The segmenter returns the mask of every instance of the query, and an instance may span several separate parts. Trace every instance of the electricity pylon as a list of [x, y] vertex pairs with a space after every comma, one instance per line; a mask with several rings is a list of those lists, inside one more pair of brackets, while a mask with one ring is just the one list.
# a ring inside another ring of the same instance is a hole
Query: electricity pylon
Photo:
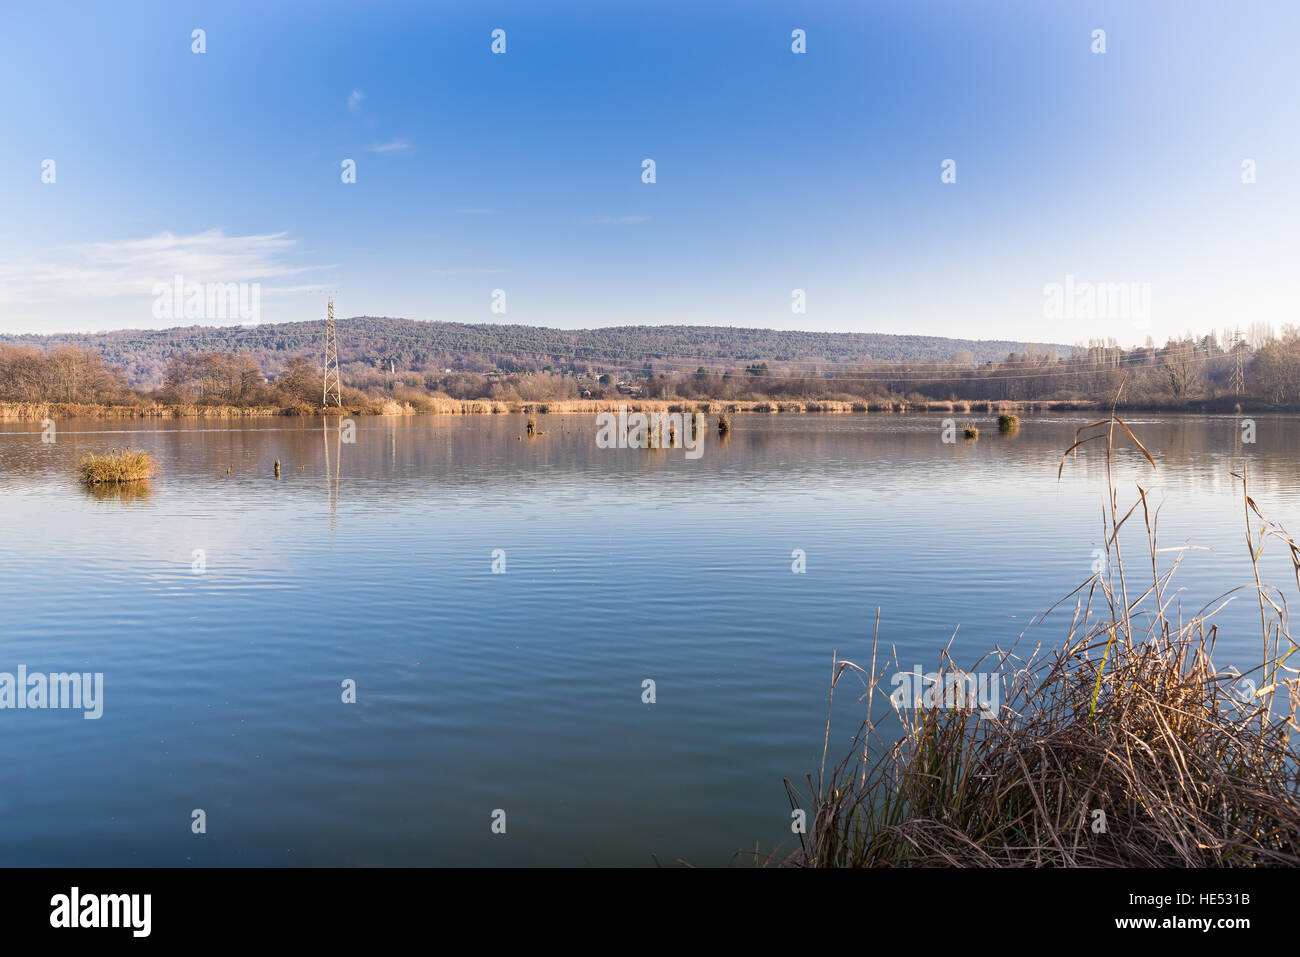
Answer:
[[330, 295], [327, 310], [327, 317], [323, 393], [323, 406], [341, 407], [341, 383], [338, 365], [338, 343], [332, 298]]
[[1239, 328], [1233, 333], [1232, 348], [1234, 363], [1230, 383], [1230, 388], [1236, 396], [1241, 396], [1244, 391], [1244, 378], [1243, 357], [1244, 345]]

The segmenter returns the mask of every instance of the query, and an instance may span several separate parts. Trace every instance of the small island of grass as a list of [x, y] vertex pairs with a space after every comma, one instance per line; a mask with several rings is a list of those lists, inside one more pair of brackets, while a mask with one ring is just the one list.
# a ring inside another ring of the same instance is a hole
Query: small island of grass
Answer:
[[89, 453], [82, 458], [79, 467], [79, 474], [82, 484], [91, 487], [141, 482], [150, 478], [157, 470], [157, 462], [149, 452], [129, 449], [123, 450], [113, 449], [101, 455]]

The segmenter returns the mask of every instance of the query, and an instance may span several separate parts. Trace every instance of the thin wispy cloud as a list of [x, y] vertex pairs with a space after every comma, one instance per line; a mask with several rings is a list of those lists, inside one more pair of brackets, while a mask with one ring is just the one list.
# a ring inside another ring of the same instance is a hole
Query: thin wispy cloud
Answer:
[[628, 216], [620, 216], [616, 217], [606, 216], [585, 219], [578, 221], [583, 225], [630, 225], [642, 223], [648, 221], [651, 217], [643, 215], [632, 215]]
[[507, 268], [497, 267], [475, 267], [471, 268], [437, 269], [429, 269], [423, 274], [431, 277], [441, 279], [470, 276], [493, 276], [510, 274], [512, 270]]
[[361, 102], [364, 98], [364, 93], [358, 90], [353, 90], [347, 100], [348, 109], [354, 113], [359, 113], [361, 108]]
[[407, 152], [414, 149], [412, 145], [404, 138], [397, 138], [384, 143], [376, 144], [366, 147], [367, 151], [380, 153], [403, 152]]
[[262, 292], [263, 296], [284, 296], [306, 294], [328, 295], [332, 293], [332, 288], [321, 284], [312, 284], [308, 285], [263, 287]]
[[55, 248], [45, 255], [0, 264], [0, 302], [56, 302], [80, 298], [151, 295], [155, 283], [172, 281], [179, 274], [188, 282], [259, 282], [327, 268], [332, 265], [296, 265], [287, 261], [298, 243], [285, 232], [228, 237], [223, 230], [215, 229], [187, 236], [164, 232], [148, 238], [87, 243]]

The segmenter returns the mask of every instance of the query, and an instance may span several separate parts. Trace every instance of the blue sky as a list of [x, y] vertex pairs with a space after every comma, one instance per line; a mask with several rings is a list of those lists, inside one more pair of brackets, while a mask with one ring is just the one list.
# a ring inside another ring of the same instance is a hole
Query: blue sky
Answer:
[[[320, 318], [329, 291], [342, 314], [581, 327], [642, 323], [714, 324], [1076, 342], [1109, 335], [1126, 342], [1255, 322], [1300, 322], [1300, 235], [1293, 158], [1300, 155], [1300, 5], [1288, 2], [932, 3], [135, 3], [37, 4], [6, 8], [0, 27], [0, 77], [7, 92], [0, 152], [0, 333], [182, 325], [153, 317], [155, 282], [260, 282], [261, 322]], [[1075, 282], [1147, 284], [1152, 308], [1145, 317], [1054, 318], [1044, 313], [1045, 284]], [[342, 160], [356, 160], [357, 183], [340, 182]], [[807, 313], [791, 312], [792, 289], [806, 290]], [[506, 54], [491, 53], [491, 32], [506, 30]], [[655, 159], [657, 183], [642, 183], [642, 159]], [[807, 53], [791, 52], [793, 29], [806, 30]], [[506, 314], [491, 312], [493, 289], [506, 290]], [[943, 160], [956, 161], [956, 183], [940, 182]], [[1106, 53], [1092, 53], [1094, 29], [1106, 30]], [[192, 53], [192, 30], [202, 28], [207, 52]], [[1241, 182], [1245, 159], [1256, 162], [1256, 183]], [[54, 159], [55, 182], [41, 182], [44, 160]]]

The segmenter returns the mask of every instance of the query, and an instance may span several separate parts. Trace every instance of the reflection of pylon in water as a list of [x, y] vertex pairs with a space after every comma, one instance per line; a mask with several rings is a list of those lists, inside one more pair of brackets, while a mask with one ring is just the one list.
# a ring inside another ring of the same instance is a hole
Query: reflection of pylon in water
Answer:
[[1245, 391], [1243, 359], [1244, 343], [1239, 329], [1233, 332], [1232, 342], [1233, 368], [1230, 384], [1230, 390], [1237, 396], [1241, 396]]
[[339, 496], [341, 469], [341, 446], [342, 424], [341, 420], [337, 421], [335, 432], [335, 448], [333, 464], [331, 465], [329, 417], [322, 422], [325, 457], [326, 474], [332, 527], [336, 521]]
[[332, 300], [332, 296], [328, 300], [324, 371], [323, 406], [341, 407], [341, 383], [338, 364], [338, 341]]

